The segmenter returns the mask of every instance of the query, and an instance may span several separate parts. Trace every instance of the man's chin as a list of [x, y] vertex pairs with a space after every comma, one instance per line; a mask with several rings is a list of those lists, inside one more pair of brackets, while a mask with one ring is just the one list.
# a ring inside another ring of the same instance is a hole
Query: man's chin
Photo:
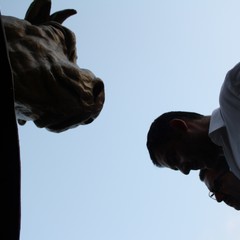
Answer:
[[233, 202], [231, 201], [224, 200], [225, 203], [231, 207], [235, 208], [234, 209], [239, 211], [240, 209], [240, 203], [236, 203], [236, 201]]

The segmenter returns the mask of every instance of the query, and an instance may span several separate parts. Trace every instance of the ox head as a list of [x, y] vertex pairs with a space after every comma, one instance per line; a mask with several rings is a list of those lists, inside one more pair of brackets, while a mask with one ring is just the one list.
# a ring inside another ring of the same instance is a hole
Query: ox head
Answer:
[[76, 42], [74, 33], [61, 24], [70, 16], [76, 14], [75, 10], [69, 9], [50, 14], [51, 4], [51, 0], [34, 0], [30, 6], [25, 16], [25, 20], [9, 16], [2, 16], [4, 26], [7, 40], [7, 43], [14, 81], [16, 118], [21, 125], [30, 120], [34, 122], [38, 127], [45, 128], [53, 132], [61, 132], [82, 125], [91, 123], [97, 117], [101, 111], [103, 106], [105, 97], [104, 90], [104, 85], [101, 79], [97, 78], [91, 71], [78, 67], [76, 63], [77, 58], [76, 51]]

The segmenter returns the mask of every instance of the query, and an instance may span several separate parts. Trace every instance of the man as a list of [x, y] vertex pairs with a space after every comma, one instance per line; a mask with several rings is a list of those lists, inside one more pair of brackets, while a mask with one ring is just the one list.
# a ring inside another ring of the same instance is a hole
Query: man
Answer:
[[204, 116], [196, 113], [186, 112], [170, 112], [162, 115], [153, 122], [150, 128], [148, 135], [147, 146], [152, 160], [155, 165], [161, 167], [168, 167], [175, 170], [179, 170], [185, 174], [189, 174], [190, 170], [195, 170], [214, 167], [217, 163], [219, 158], [222, 154], [222, 149], [212, 142], [208, 136], [208, 132], [210, 120], [210, 116]]
[[219, 168], [221, 169], [205, 169], [201, 170], [199, 176], [201, 180], [205, 183], [208, 188], [210, 192], [210, 196], [218, 202], [224, 202], [228, 205], [236, 209], [236, 210], [240, 210], [240, 180], [231, 172], [223, 168]]
[[240, 63], [227, 73], [224, 83], [223, 83], [219, 99], [220, 103], [220, 107], [213, 112], [211, 116], [204, 116], [196, 113], [186, 112], [169, 112], [162, 115], [153, 122], [149, 130], [147, 138], [147, 147], [151, 158], [154, 164], [160, 167], [168, 167], [172, 169], [179, 170], [186, 174], [193, 170], [208, 168], [209, 169], [215, 168], [222, 161], [226, 160], [230, 170], [234, 175], [240, 179], [240, 118]]

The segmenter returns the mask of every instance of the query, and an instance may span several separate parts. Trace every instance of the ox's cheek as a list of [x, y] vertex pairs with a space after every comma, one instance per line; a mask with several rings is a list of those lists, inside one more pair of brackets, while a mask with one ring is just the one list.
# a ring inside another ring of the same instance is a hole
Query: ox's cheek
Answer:
[[48, 109], [41, 109], [42, 115], [33, 122], [39, 127], [44, 127], [53, 132], [62, 132], [76, 127], [80, 125], [85, 125], [90, 123], [95, 120], [102, 110], [105, 99], [104, 89], [104, 85], [101, 79], [95, 77], [93, 73], [88, 70], [83, 70], [72, 64], [66, 64], [66, 62], [59, 66], [52, 67], [50, 76], [55, 78], [53, 82], [58, 84], [54, 87], [52, 86], [47, 90], [52, 94], [52, 99], [49, 98], [48, 105]]
[[97, 114], [98, 115], [102, 109], [105, 101], [105, 94], [103, 81], [101, 79], [97, 78], [94, 82], [93, 91], [94, 102]]

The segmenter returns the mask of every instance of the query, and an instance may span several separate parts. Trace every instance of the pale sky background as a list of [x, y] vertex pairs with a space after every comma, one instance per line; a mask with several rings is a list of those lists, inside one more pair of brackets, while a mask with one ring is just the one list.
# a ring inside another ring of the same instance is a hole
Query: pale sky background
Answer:
[[[52, 0], [52, 12], [69, 8], [74, 8], [79, 12], [65, 21], [63, 25], [71, 29], [76, 35], [77, 41], [78, 63], [80, 67], [89, 69], [105, 82], [106, 100], [103, 110], [97, 119], [89, 125], [79, 127], [60, 134], [52, 133], [44, 129], [37, 128], [33, 123], [29, 122], [24, 126], [19, 126], [19, 132], [22, 172], [22, 213], [21, 240], [173, 240], [177, 239], [182, 240], [234, 240], [240, 237], [240, 212], [222, 203], [218, 203], [208, 197], [208, 189], [199, 179], [197, 170], [187, 176], [166, 168], [160, 169], [153, 165], [149, 157], [146, 146], [146, 135], [153, 120], [165, 111], [178, 110], [193, 111], [208, 115], [218, 106], [219, 91], [226, 74], [240, 59], [240, 2], [236, 0], [120, 0]], [[31, 0], [0, 0], [2, 14], [23, 18]]]

